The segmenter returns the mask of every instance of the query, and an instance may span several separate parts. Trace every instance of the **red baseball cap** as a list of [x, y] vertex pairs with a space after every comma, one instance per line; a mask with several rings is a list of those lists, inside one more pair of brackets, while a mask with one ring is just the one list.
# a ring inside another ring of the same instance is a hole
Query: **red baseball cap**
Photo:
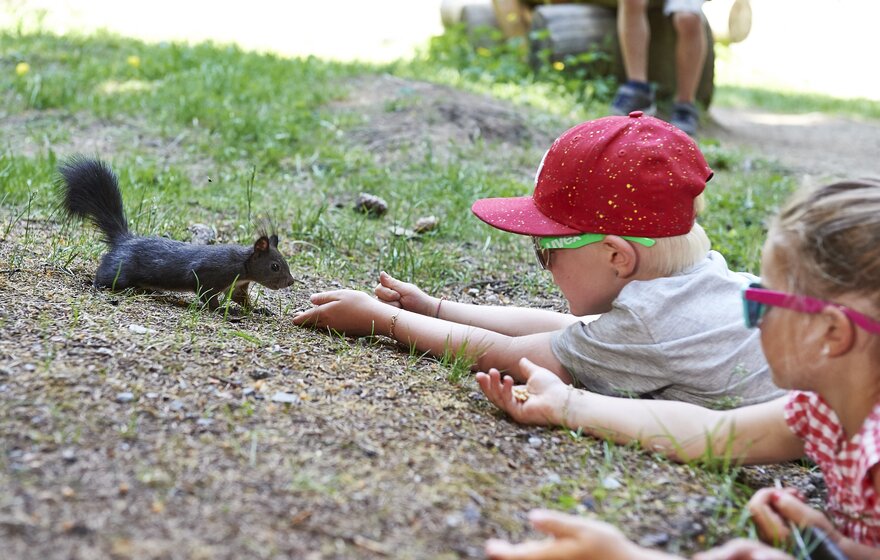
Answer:
[[670, 237], [689, 233], [695, 221], [694, 199], [702, 192], [713, 173], [694, 141], [678, 127], [636, 111], [626, 116], [611, 116], [585, 122], [570, 129], [557, 138], [545, 155], [537, 171], [533, 196], [479, 199], [473, 204], [472, 210], [477, 217], [496, 228], [513, 233], [543, 237], [595, 233], [647, 237]]

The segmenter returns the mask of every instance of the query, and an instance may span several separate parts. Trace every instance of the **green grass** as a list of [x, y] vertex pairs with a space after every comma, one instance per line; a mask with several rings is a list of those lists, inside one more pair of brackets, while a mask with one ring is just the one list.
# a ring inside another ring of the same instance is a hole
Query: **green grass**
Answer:
[[817, 112], [859, 119], [880, 119], [880, 102], [868, 99], [842, 99], [820, 94], [780, 91], [755, 87], [746, 87], [734, 85], [721, 85], [716, 90], [713, 103], [723, 106], [742, 108], [757, 108], [784, 113], [794, 113]]

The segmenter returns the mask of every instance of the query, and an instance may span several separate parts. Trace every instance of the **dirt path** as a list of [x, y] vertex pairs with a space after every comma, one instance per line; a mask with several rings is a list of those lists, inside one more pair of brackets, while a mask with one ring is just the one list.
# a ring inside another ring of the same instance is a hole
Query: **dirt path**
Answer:
[[763, 157], [777, 160], [787, 169], [820, 181], [831, 178], [848, 178], [880, 175], [876, 161], [877, 155], [880, 151], [880, 123], [830, 116], [822, 113], [782, 114], [752, 109], [715, 108], [711, 108], [711, 115], [716, 124], [709, 127], [709, 132], [723, 142], [733, 144], [745, 151], [759, 154]]

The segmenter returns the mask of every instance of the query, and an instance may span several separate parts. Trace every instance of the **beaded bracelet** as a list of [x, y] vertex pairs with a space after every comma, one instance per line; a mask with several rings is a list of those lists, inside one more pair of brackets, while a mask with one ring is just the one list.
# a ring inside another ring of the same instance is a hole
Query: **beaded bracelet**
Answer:
[[393, 339], [394, 337], [394, 330], [395, 328], [398, 315], [392, 315], [390, 319], [390, 324], [388, 336]]
[[439, 318], [442, 303], [446, 298], [447, 297], [443, 296], [439, 298], [438, 303], [434, 317], [435, 318]]

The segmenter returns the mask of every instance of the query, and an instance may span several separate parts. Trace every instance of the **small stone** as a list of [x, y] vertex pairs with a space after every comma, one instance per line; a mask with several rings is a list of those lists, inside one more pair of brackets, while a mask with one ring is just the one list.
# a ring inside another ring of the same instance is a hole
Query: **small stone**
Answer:
[[602, 487], [608, 490], [614, 490], [619, 489], [622, 485], [616, 478], [609, 476], [604, 478], [601, 482]]
[[121, 392], [116, 395], [116, 401], [120, 403], [128, 403], [134, 400], [134, 395], [130, 392]]
[[188, 230], [191, 235], [191, 243], [199, 245], [207, 245], [215, 243], [217, 236], [216, 230], [212, 227], [204, 224], [196, 223], [189, 226]]
[[252, 379], [256, 380], [260, 380], [268, 378], [271, 374], [271, 371], [264, 369], [255, 369], [250, 372], [249, 375]]
[[129, 331], [135, 334], [144, 334], [156, 332], [152, 329], [150, 329], [138, 324], [129, 324]]
[[155, 399], [159, 397], [158, 393], [154, 392], [149, 392], [145, 394], [145, 397], [149, 399]]
[[541, 446], [542, 442], [541, 438], [540, 438], [536, 436], [530, 436], [528, 440], [528, 444], [533, 447], [537, 447]]
[[68, 463], [74, 463], [77, 459], [75, 449], [68, 448], [61, 451], [61, 456], [64, 461]]
[[436, 216], [430, 215], [432, 216], [426, 216], [418, 219], [414, 225], [413, 230], [418, 234], [422, 234], [436, 229], [440, 222], [440, 220]]
[[372, 217], [378, 217], [383, 215], [387, 212], [388, 208], [386, 201], [379, 197], [371, 194], [362, 192], [358, 196], [354, 204], [354, 209], [358, 211], [366, 214]]
[[179, 411], [183, 409], [185, 405], [182, 401], [178, 400], [174, 400], [169, 403], [169, 409], [172, 411]]
[[246, 397], [252, 395], [255, 391], [252, 387], [248, 387], [243, 389], [242, 394]]
[[389, 229], [393, 235], [400, 237], [405, 237], [409, 239], [413, 238], [417, 236], [416, 232], [410, 229], [399, 226], [394, 226]]
[[562, 481], [561, 476], [554, 472], [552, 472], [547, 475], [546, 480], [547, 484], [560, 484]]
[[283, 392], [276, 392], [271, 399], [274, 403], [275, 402], [290, 404], [298, 404], [302, 401], [299, 396], [294, 394]]
[[661, 532], [659, 533], [651, 533], [643, 536], [638, 542], [640, 546], [649, 548], [662, 546], [668, 543], [671, 537], [666, 533]]
[[197, 425], [205, 427], [211, 426], [213, 424], [214, 420], [210, 418], [199, 418], [196, 422]]
[[23, 369], [29, 372], [32, 372], [36, 370], [36, 365], [31, 363], [27, 363], [23, 365]]

